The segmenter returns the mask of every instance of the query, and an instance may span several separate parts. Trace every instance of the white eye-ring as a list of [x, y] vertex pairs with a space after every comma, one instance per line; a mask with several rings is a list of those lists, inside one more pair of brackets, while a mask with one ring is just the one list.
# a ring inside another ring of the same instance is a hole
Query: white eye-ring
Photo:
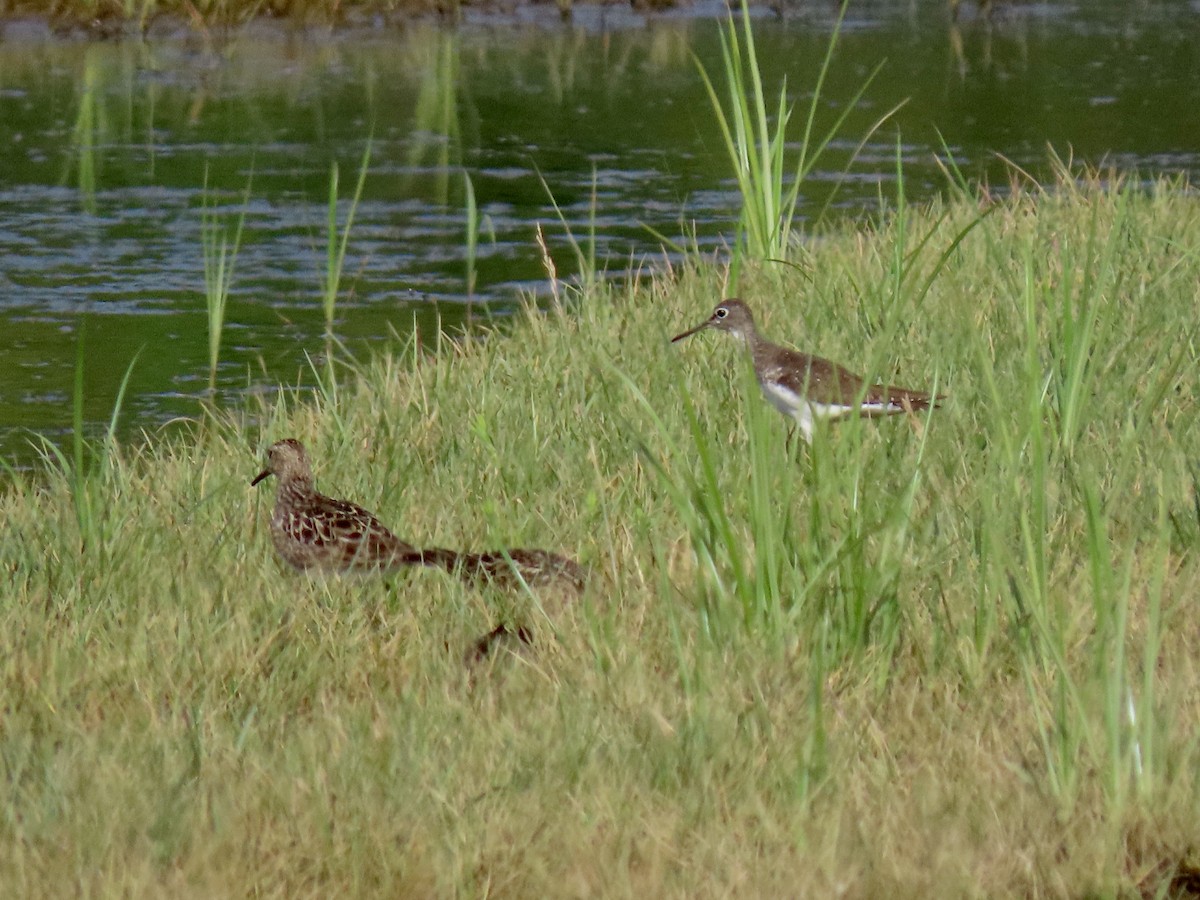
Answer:
[[723, 307], [718, 307], [716, 311], [716, 318], [723, 318], [727, 317], [728, 313], [727, 309]]

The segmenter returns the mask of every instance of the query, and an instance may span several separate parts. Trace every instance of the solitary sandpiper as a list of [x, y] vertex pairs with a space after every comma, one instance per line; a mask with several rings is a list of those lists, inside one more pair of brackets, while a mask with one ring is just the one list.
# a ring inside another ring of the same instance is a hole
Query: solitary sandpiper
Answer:
[[431, 566], [455, 573], [468, 581], [490, 583], [506, 587], [564, 586], [576, 592], [583, 590], [586, 572], [577, 562], [546, 550], [518, 548], [481, 553], [435, 548], [420, 549], [400, 539], [367, 510], [348, 501], [331, 498], [316, 491], [308, 457], [301, 442], [286, 438], [268, 448], [268, 466], [250, 482], [254, 486], [272, 474], [280, 480], [271, 521], [271, 537], [278, 553], [293, 568], [337, 571], [370, 570], [394, 571], [407, 566]]
[[937, 405], [943, 397], [905, 388], [876, 384], [865, 387], [863, 379], [837, 364], [824, 358], [800, 353], [767, 341], [758, 332], [749, 308], [741, 299], [731, 298], [720, 303], [709, 318], [695, 327], [672, 338], [675, 343], [707, 327], [727, 332], [742, 340], [750, 351], [756, 376], [764, 395], [780, 412], [796, 421], [805, 440], [811, 444], [816, 418], [833, 420], [852, 415], [872, 417], [924, 410]]

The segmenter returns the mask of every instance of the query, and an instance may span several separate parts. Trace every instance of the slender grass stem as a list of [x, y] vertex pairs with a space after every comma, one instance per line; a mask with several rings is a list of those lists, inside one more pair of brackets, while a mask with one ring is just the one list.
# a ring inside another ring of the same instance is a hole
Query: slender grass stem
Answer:
[[469, 173], [464, 172], [464, 188], [466, 208], [465, 240], [466, 248], [466, 294], [469, 303], [474, 297], [476, 283], [476, 259], [479, 229], [478, 212], [474, 187]]
[[336, 160], [331, 165], [329, 191], [327, 207], [326, 262], [322, 283], [323, 288], [322, 295], [327, 340], [333, 337], [336, 309], [349, 239], [354, 219], [362, 194], [369, 168], [372, 142], [368, 139], [360, 164], [354, 192], [345, 216], [344, 226], [338, 228], [339, 172]]
[[232, 239], [229, 238], [227, 230], [219, 220], [209, 199], [208, 169], [206, 165], [204, 180], [201, 232], [204, 262], [205, 297], [207, 314], [209, 363], [209, 391], [214, 390], [227, 308], [237, 257], [241, 244], [252, 181], [252, 176], [247, 182]]

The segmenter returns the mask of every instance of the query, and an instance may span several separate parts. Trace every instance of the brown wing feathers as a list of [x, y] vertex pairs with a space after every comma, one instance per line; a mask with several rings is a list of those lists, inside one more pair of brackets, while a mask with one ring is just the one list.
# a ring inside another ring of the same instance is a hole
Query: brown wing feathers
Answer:
[[819, 403], [853, 406], [856, 402], [881, 405], [880, 409], [863, 408], [860, 413], [867, 417], [905, 411], [920, 411], [936, 405], [943, 397], [932, 397], [929, 393], [896, 386], [874, 384], [863, 390], [863, 380], [842, 366], [829, 360], [780, 347], [774, 347], [775, 355], [760, 366], [763, 377], [778, 382], [797, 394]]

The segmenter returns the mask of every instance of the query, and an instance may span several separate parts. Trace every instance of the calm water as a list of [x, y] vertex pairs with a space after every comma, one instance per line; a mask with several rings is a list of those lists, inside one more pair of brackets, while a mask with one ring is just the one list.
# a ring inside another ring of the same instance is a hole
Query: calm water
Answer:
[[[660, 243], [645, 226], [674, 238], [694, 230], [701, 248], [721, 250], [737, 212], [718, 135], [691, 54], [715, 71], [720, 59], [716, 22], [695, 17], [639, 18], [628, 12], [590, 12], [571, 26], [536, 17], [515, 24], [480, 21], [452, 32], [421, 25], [333, 35], [256, 29], [215, 46], [190, 38], [86, 44], [9, 33], [0, 47], [0, 458], [22, 466], [33, 460], [29, 434], [68, 435], [78, 338], [83, 333], [87, 418], [106, 422], [124, 373], [140, 349], [125, 407], [126, 433], [196, 412], [209, 380], [201, 222], [206, 201], [230, 228], [243, 207], [246, 216], [217, 379], [223, 397], [305, 379], [307, 356], [323, 349], [321, 296], [331, 164], [340, 165], [342, 198], [350, 197], [368, 138], [372, 160], [349, 244], [335, 330], [352, 354], [385, 344], [415, 327], [458, 326], [483, 304], [503, 316], [524, 293], [548, 290], [533, 232], [541, 222], [563, 277], [575, 267], [546, 187], [577, 235], [586, 235], [594, 208], [598, 260], [612, 275], [663, 259]], [[846, 29], [827, 94], [831, 116], [882, 59], [886, 68], [844, 131], [849, 140], [901, 99], [909, 102], [857, 163], [838, 197], [837, 211], [856, 215], [891, 193], [897, 132], [901, 137], [908, 197], [930, 196], [944, 184], [932, 157], [942, 135], [967, 174], [1005, 183], [1000, 153], [1038, 175], [1048, 173], [1047, 143], [1080, 160], [1115, 163], [1143, 173], [1200, 171], [1200, 3], [1113, 0], [1027, 5], [990, 23], [969, 19], [953, 27], [940, 0], [858, 3]], [[757, 22], [760, 58], [771, 84], [810, 85], [832, 26], [828, 3]], [[467, 287], [465, 172], [471, 177], [481, 220], [474, 294]], [[804, 194], [812, 212], [826, 201], [834, 176], [821, 173]], [[850, 141], [827, 159], [830, 173], [843, 167]]]

